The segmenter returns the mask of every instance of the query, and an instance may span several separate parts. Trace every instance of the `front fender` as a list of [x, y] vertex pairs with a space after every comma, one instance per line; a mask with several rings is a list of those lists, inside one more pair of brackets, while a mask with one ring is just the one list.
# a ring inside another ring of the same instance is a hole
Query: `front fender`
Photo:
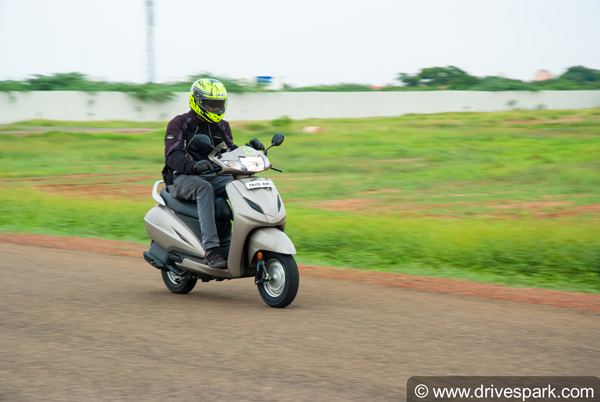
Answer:
[[296, 250], [291, 240], [284, 232], [277, 228], [273, 227], [269, 227], [267, 228], [261, 228], [257, 229], [250, 234], [248, 240], [248, 261], [252, 261], [255, 254], [259, 251], [271, 251], [283, 254], [296, 254]]

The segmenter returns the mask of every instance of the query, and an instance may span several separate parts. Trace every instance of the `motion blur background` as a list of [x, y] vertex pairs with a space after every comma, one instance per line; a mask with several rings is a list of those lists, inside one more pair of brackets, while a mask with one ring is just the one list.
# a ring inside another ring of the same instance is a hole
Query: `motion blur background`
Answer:
[[142, 216], [153, 205], [148, 193], [164, 164], [162, 145], [165, 126], [172, 117], [187, 110], [187, 92], [194, 79], [206, 74], [223, 80], [231, 96], [228, 114], [238, 144], [257, 136], [267, 143], [275, 131], [286, 132], [285, 144], [269, 155], [286, 174], [273, 176], [287, 206], [289, 234], [297, 246], [299, 262], [475, 280], [502, 284], [592, 292], [599, 292], [600, 246], [597, 229], [600, 218], [600, 24], [599, 1], [332, 1], [148, 1], [0, 0], [0, 124], [1, 202], [0, 231], [115, 239], [147, 244]]

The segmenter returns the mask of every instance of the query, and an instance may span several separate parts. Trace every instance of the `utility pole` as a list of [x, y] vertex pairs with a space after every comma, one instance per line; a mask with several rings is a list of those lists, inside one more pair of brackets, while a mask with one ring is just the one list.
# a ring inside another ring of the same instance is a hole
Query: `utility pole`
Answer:
[[153, 0], [146, 0], [147, 12], [147, 62], [148, 78], [148, 82], [155, 82], [156, 77], [155, 76], [154, 48], [154, 19], [153, 4]]

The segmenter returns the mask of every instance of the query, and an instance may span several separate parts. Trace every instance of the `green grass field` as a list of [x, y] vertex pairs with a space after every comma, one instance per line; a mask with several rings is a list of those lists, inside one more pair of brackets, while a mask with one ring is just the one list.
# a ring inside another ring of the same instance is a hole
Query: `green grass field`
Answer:
[[[266, 144], [276, 130], [286, 133], [284, 145], [269, 152], [271, 163], [285, 173], [267, 172], [281, 192], [288, 214], [287, 232], [297, 246], [299, 262], [362, 269], [464, 279], [501, 284], [600, 293], [600, 108], [574, 111], [519, 111], [500, 113], [454, 113], [366, 119], [245, 122], [232, 122], [236, 142], [240, 145], [257, 136]], [[163, 136], [166, 123], [103, 122], [91, 123], [35, 121], [0, 126], [0, 166], [1, 188], [0, 231], [92, 237], [148, 243], [142, 217], [154, 203], [150, 195], [152, 182], [159, 180], [163, 162]], [[142, 128], [156, 130], [142, 134], [91, 133], [94, 128]], [[26, 130], [32, 126], [46, 126], [44, 134], [16, 135], [5, 132]], [[326, 133], [308, 134], [301, 132], [305, 126], [321, 126]], [[80, 128], [77, 132], [59, 130], [63, 127]]]

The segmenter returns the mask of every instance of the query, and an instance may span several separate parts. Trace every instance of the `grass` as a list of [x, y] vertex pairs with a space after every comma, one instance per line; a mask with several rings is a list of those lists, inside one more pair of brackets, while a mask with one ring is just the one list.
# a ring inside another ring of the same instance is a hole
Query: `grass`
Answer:
[[70, 127], [93, 128], [136, 128], [155, 129], [160, 130], [165, 128], [165, 122], [144, 122], [122, 121], [104, 121], [92, 122], [70, 121], [58, 121], [38, 119], [32, 120], [24, 121], [10, 125], [6, 125], [7, 127], [14, 126], [21, 127], [19, 126], [30, 127]]
[[[346, 119], [258, 122], [232, 122], [235, 140], [240, 145], [257, 136], [266, 144], [275, 130], [287, 133], [284, 145], [269, 152], [271, 162], [285, 173], [268, 172], [282, 194], [288, 214], [287, 231], [297, 247], [299, 262], [372, 270], [465, 279], [500, 284], [600, 293], [600, 241], [597, 234], [600, 213], [600, 108], [574, 111], [519, 111], [499, 113], [452, 113], [432, 115], [410, 115], [394, 118]], [[0, 127], [4, 131], [20, 126], [46, 126], [51, 131], [26, 136], [0, 135], [0, 203], [0, 231], [52, 234], [148, 242], [142, 216], [154, 203], [149, 194], [152, 182], [159, 179], [163, 163], [163, 139], [165, 123], [106, 122], [92, 123], [33, 121]], [[97, 127], [119, 128], [128, 127], [157, 129], [146, 134], [93, 133], [85, 131]], [[304, 126], [321, 126], [326, 134], [303, 134]], [[81, 127], [81, 132], [60, 131], [62, 126]]]

